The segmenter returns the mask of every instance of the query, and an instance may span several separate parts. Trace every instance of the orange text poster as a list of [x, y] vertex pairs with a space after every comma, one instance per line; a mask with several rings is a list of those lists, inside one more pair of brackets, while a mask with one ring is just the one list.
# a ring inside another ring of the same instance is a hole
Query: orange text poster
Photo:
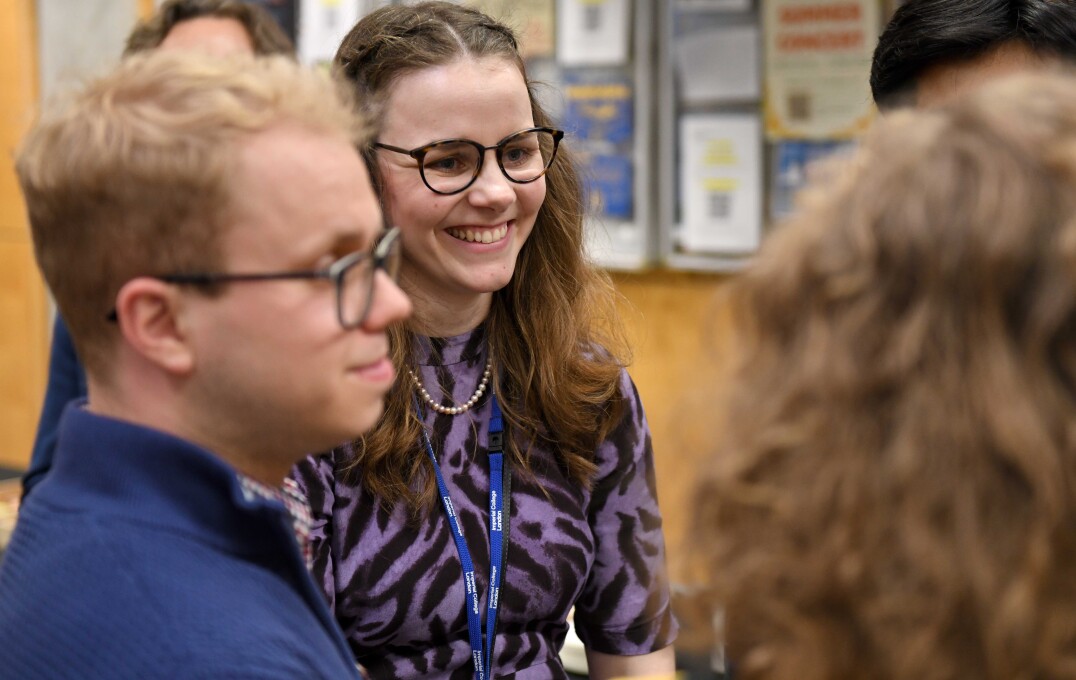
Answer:
[[870, 60], [877, 41], [880, 19], [879, 0], [767, 0], [763, 3], [765, 34], [765, 84], [764, 101], [766, 134], [769, 139], [845, 139], [855, 137], [869, 126], [874, 113], [869, 86]]

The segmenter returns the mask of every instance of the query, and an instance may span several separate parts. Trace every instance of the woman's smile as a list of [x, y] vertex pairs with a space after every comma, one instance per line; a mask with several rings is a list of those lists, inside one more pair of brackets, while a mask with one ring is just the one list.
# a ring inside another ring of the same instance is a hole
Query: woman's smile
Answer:
[[444, 229], [449, 235], [459, 240], [475, 243], [489, 244], [502, 241], [507, 235], [509, 227], [508, 222], [500, 225], [492, 227], [466, 226], [468, 227], [453, 227]]

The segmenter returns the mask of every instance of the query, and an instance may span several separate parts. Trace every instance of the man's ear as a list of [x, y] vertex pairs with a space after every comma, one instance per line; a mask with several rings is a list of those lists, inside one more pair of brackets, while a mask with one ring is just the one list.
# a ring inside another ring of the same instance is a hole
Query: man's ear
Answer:
[[120, 290], [116, 299], [116, 312], [121, 333], [125, 341], [140, 354], [169, 373], [179, 376], [189, 374], [194, 367], [194, 354], [182, 322], [183, 300], [181, 293], [175, 286], [153, 278], [139, 277], [128, 281]]

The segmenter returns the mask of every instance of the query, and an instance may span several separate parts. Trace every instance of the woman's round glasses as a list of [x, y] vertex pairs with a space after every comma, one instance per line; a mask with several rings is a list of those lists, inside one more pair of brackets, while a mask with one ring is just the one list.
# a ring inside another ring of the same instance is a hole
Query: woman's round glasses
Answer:
[[[163, 275], [155, 278], [168, 283], [195, 286], [212, 286], [225, 283], [267, 281], [297, 279], [325, 279], [331, 281], [335, 287], [337, 315], [340, 325], [346, 330], [357, 328], [364, 323], [372, 305], [377, 270], [384, 270], [393, 281], [397, 279], [401, 257], [399, 228], [391, 228], [380, 238], [371, 252], [354, 252], [343, 257], [324, 269], [318, 270], [260, 273], [200, 273]], [[109, 320], [115, 320], [115, 310], [108, 315]]]
[[410, 150], [376, 142], [375, 147], [407, 155], [416, 160], [423, 181], [428, 188], [438, 194], [449, 195], [464, 191], [475, 182], [481, 171], [486, 151], [493, 150], [500, 170], [509, 181], [522, 184], [532, 182], [542, 177], [553, 163], [564, 132], [555, 128], [535, 127], [513, 133], [492, 146], [484, 146], [472, 140], [462, 139], [450, 139], [438, 141]]

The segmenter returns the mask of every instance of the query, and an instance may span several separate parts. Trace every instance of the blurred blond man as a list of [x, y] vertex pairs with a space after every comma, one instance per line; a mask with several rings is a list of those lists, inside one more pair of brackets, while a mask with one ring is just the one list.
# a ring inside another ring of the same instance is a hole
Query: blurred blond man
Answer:
[[360, 435], [380, 417], [383, 396], [394, 380], [384, 330], [410, 313], [410, 305], [391, 277], [399, 250], [392, 232], [383, 233], [382, 215], [356, 147], [366, 141], [365, 127], [331, 83], [283, 58], [256, 60], [158, 52], [132, 58], [38, 120], [19, 153], [16, 167], [27, 202], [36, 255], [86, 368], [90, 400], [68, 408], [61, 423], [53, 470], [24, 504], [0, 573], [0, 639], [5, 671], [18, 678], [357, 678], [351, 654], [307, 568], [303, 549], [309, 515], [302, 498], [281, 483], [290, 466], [303, 455]]

